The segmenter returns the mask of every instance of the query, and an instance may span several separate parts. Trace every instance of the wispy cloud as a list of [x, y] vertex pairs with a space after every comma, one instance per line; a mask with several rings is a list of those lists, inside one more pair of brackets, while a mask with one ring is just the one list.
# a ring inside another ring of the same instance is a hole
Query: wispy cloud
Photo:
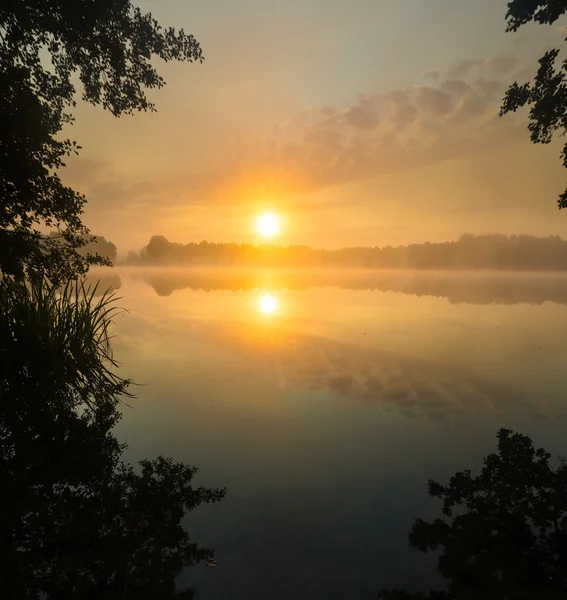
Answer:
[[501, 74], [510, 72], [518, 65], [518, 58], [513, 55], [501, 55], [497, 56], [486, 57], [482, 59], [473, 58], [465, 59], [458, 63], [449, 73], [450, 76], [457, 77], [462, 77], [468, 74], [471, 70], [475, 69], [495, 74]]
[[247, 141], [238, 156], [207, 173], [197, 174], [192, 180], [193, 190], [229, 196], [248, 184], [264, 182], [268, 189], [272, 187], [280, 193], [312, 190], [363, 179], [386, 173], [410, 170], [499, 144], [505, 144], [518, 138], [517, 122], [512, 118], [500, 121], [497, 115], [506, 84], [497, 75], [511, 70], [516, 62], [509, 57], [493, 57], [479, 62], [484, 74], [473, 79], [452, 76], [427, 84], [415, 85], [407, 88], [371, 94], [359, 94], [353, 103], [345, 108], [315, 108], [293, 120], [272, 137]]
[[422, 74], [422, 77], [433, 80], [437, 80], [440, 77], [441, 73], [439, 69], [432, 69]]
[[187, 171], [148, 180], [141, 176], [135, 179], [120, 173], [111, 165], [82, 158], [64, 172], [65, 179], [86, 193], [96, 210], [116, 211], [122, 209], [142, 210], [149, 205], [154, 212], [174, 207], [216, 203], [233, 203], [252, 194], [291, 195], [364, 180], [385, 174], [409, 171], [514, 141], [523, 133], [516, 118], [499, 119], [497, 115], [502, 95], [518, 62], [512, 55], [462, 60], [445, 77], [436, 69], [424, 75], [431, 81], [388, 91], [360, 94], [346, 107], [321, 106], [313, 108], [273, 127], [270, 133], [242, 135], [234, 138], [231, 145], [209, 168], [195, 172]]

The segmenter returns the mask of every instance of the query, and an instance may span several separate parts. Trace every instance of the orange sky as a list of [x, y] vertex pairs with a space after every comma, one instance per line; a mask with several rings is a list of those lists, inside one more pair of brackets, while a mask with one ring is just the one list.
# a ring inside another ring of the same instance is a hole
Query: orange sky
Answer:
[[517, 34], [504, 34], [506, 0], [381, 0], [309, 0], [241, 0], [237, 3], [226, 0], [162, 0], [139, 3], [164, 23], [191, 31], [202, 44], [206, 60], [202, 65], [170, 64], [160, 67], [168, 86], [151, 96], [160, 112], [116, 119], [100, 109], [79, 105], [72, 134], [84, 148], [80, 156], [69, 160], [62, 178], [89, 197], [85, 220], [94, 232], [114, 241], [121, 251], [141, 248], [152, 234], [162, 234], [174, 241], [260, 241], [253, 225], [258, 212], [271, 211], [282, 214], [282, 230], [277, 241], [331, 248], [346, 245], [381, 245], [454, 239], [462, 233], [498, 232], [566, 235], [567, 215], [557, 212], [556, 197], [564, 189], [565, 177], [557, 146], [531, 146], [522, 116], [496, 117], [506, 84], [531, 74], [544, 48], [563, 43], [564, 32], [557, 28], [529, 27]]

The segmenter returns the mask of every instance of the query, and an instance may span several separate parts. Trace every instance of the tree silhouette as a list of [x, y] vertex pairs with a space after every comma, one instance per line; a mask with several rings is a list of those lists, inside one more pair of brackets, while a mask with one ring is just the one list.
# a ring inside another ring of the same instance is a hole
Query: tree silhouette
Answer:
[[443, 517], [429, 523], [417, 518], [409, 536], [410, 545], [423, 552], [438, 552], [438, 570], [448, 582], [447, 592], [431, 592], [428, 596], [393, 590], [382, 590], [378, 597], [384, 600], [409, 600], [422, 598], [456, 600], [530, 600], [534, 599], [553, 600], [566, 597], [567, 591], [567, 467], [563, 462], [555, 469], [549, 463], [551, 456], [541, 448], [536, 450], [530, 438], [503, 428], [498, 433], [498, 453], [487, 456], [480, 474], [475, 476], [468, 470], [454, 474], [447, 487], [429, 480], [429, 495], [443, 501]]
[[194, 243], [183, 244], [168, 241], [163, 235], [152, 236], [149, 242], [138, 254], [130, 253], [128, 263], [135, 264], [210, 266], [309, 267], [401, 268], [422, 269], [491, 269], [514, 270], [567, 270], [567, 243], [558, 236], [538, 237], [527, 235], [515, 235], [487, 234], [481, 235], [463, 234], [458, 240], [449, 242], [416, 244], [394, 247], [349, 247], [333, 250], [318, 249], [300, 245], [284, 246], [278, 244]]
[[[73, 122], [71, 111], [76, 101], [75, 77], [77, 73], [82, 86], [82, 99], [96, 105], [100, 104], [115, 116], [154, 109], [144, 90], [163, 87], [164, 81], [153, 67], [154, 59], [187, 61], [202, 60], [201, 48], [193, 36], [170, 28], [162, 28], [150, 13], [144, 13], [128, 0], [108, 0], [101, 2], [82, 0], [10, 0], [0, 4], [0, 248], [0, 272], [21, 275], [26, 271], [43, 271], [53, 280], [61, 281], [85, 272], [91, 263], [107, 264], [103, 257], [90, 255], [85, 258], [76, 251], [89, 241], [88, 230], [81, 221], [85, 197], [62, 183], [57, 170], [64, 166], [65, 157], [80, 150], [76, 143], [59, 135], [65, 125]], [[44, 236], [45, 228], [58, 232], [56, 237]]]
[[103, 257], [113, 262], [116, 260], [117, 252], [117, 246], [112, 242], [107, 240], [102, 236], [91, 236], [88, 242], [78, 250], [81, 255], [86, 256], [89, 254], [94, 255], [98, 254]]
[[120, 460], [125, 447], [111, 433], [120, 416], [119, 401], [127, 392], [128, 381], [114, 375], [109, 331], [115, 297], [111, 292], [96, 297], [96, 290], [69, 284], [60, 291], [45, 282], [31, 285], [9, 279], [0, 280], [0, 487], [3, 505], [0, 514], [0, 587], [2, 598], [33, 599], [103, 598], [126, 600], [189, 598], [192, 590], [177, 591], [174, 578], [185, 568], [213, 555], [213, 551], [194, 542], [181, 524], [186, 514], [203, 502], [217, 502], [225, 495], [225, 490], [191, 486], [197, 469], [162, 457], [142, 461], [136, 470]]
[[[567, 131], [567, 81], [564, 61], [556, 68], [560, 52], [559, 48], [546, 51], [539, 61], [539, 68], [534, 81], [521, 84], [514, 82], [506, 92], [500, 115], [515, 111], [524, 106], [530, 106], [528, 130], [533, 143], [549, 143], [556, 132], [563, 136]], [[516, 31], [522, 26], [530, 22], [551, 25], [567, 12], [567, 0], [512, 0], [508, 3], [507, 20], [507, 31]], [[567, 189], [559, 196], [558, 205], [560, 209], [567, 207]], [[563, 165], [567, 168], [567, 143], [561, 155]]]
[[[224, 495], [224, 490], [191, 486], [195, 468], [161, 457], [153, 461], [143, 460], [137, 470], [120, 462], [123, 446], [109, 433], [114, 418], [98, 408], [86, 417], [78, 417], [62, 410], [48, 420], [36, 421], [29, 418], [10, 427], [8, 432], [3, 428], [1, 438], [0, 474], [3, 508], [0, 518], [1, 559], [0, 589], [19, 599], [38, 598], [42, 592], [48, 598], [76, 598], [143, 599], [192, 597], [192, 590], [177, 591], [174, 582], [182, 570], [214, 555], [214, 550], [196, 544], [182, 526], [184, 516], [200, 504], [219, 501]], [[29, 440], [22, 444], [14, 443], [14, 437]], [[17, 452], [7, 452], [6, 447], [16, 447]]]

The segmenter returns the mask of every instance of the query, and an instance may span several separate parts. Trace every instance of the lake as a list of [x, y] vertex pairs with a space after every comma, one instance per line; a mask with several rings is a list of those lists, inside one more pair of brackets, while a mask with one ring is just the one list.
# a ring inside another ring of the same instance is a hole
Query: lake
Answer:
[[565, 366], [567, 362], [567, 276], [550, 274], [385, 272], [359, 271], [237, 271], [155, 268], [116, 269], [92, 273], [118, 288], [119, 304], [130, 311], [116, 320], [114, 347], [123, 374], [139, 384], [117, 430], [118, 437], [129, 444], [128, 461], [164, 454], [199, 467], [196, 484], [227, 488], [227, 497], [219, 504], [199, 507], [185, 519], [188, 530], [197, 542], [216, 548], [217, 569], [198, 566], [183, 574], [179, 583], [198, 587], [199, 600], [267, 598], [274, 599], [374, 599], [380, 587], [401, 587], [414, 590], [443, 586], [433, 559], [408, 547], [407, 535], [415, 518], [440, 516], [440, 505], [427, 496], [428, 478], [445, 482], [456, 470], [479, 470], [484, 456], [495, 449], [497, 428], [504, 426], [525, 434], [555, 455], [567, 453], [567, 403], [565, 397]]

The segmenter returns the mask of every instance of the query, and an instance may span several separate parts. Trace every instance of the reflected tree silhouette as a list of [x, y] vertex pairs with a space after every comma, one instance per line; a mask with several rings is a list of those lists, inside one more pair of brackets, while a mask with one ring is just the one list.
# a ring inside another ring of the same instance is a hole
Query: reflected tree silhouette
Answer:
[[2, 598], [112, 599], [191, 598], [194, 590], [176, 590], [175, 580], [182, 570], [214, 555], [212, 549], [196, 544], [182, 525], [186, 514], [202, 503], [220, 501], [225, 490], [192, 486], [196, 468], [163, 457], [143, 461], [135, 468], [121, 461], [125, 448], [111, 432], [121, 415], [119, 401], [127, 392], [128, 381], [115, 376], [111, 370], [116, 364], [110, 352], [108, 328], [113, 296], [107, 293], [97, 298], [80, 286], [69, 286], [57, 293], [52, 286], [30, 287], [23, 282], [0, 281], [0, 489], [3, 495], [0, 516], [0, 589]]
[[438, 552], [438, 570], [447, 581], [447, 590], [427, 594], [383, 589], [377, 596], [383, 600], [429, 599], [434, 600], [527, 600], [537, 599], [553, 600], [567, 597], [567, 467], [562, 459], [556, 469], [550, 463], [551, 455], [542, 449], [535, 449], [530, 438], [510, 430], [500, 429], [498, 433], [498, 452], [487, 457], [479, 475], [474, 475], [468, 470], [454, 474], [447, 486], [429, 480], [429, 495], [443, 501], [443, 517], [429, 523], [417, 518], [409, 535], [409, 544], [420, 552]]
[[84, 284], [92, 289], [95, 289], [95, 296], [100, 296], [106, 293], [115, 291], [120, 289], [122, 285], [122, 281], [119, 275], [106, 275], [102, 276], [93, 274], [88, 274], [84, 279]]
[[279, 289], [304, 290], [319, 287], [331, 287], [341, 289], [392, 292], [408, 295], [445, 298], [453, 304], [464, 303], [478, 305], [494, 304], [511, 305], [521, 303], [539, 305], [550, 301], [567, 306], [567, 278], [563, 275], [536, 274], [532, 273], [528, 275], [493, 273], [405, 271], [393, 271], [314, 269], [264, 271], [252, 269], [232, 269], [165, 268], [146, 271], [142, 269], [135, 275], [146, 282], [159, 296], [166, 297], [178, 290], [188, 289], [210, 291], [222, 290], [241, 291], [250, 291], [262, 289]]
[[223, 497], [225, 491], [192, 487], [191, 482], [197, 469], [162, 457], [142, 462], [138, 471], [120, 461], [121, 447], [107, 431], [108, 420], [96, 417], [88, 426], [82, 418], [60, 425], [66, 429], [65, 437], [50, 433], [52, 439], [39, 442], [23, 456], [3, 457], [0, 477], [3, 494], [2, 537], [4, 547], [1, 590], [12, 590], [13, 598], [38, 598], [42, 592], [48, 598], [192, 598], [193, 590], [175, 590], [175, 579], [184, 569], [212, 556], [214, 550], [195, 544], [182, 526], [183, 516], [202, 502], [215, 502]]

